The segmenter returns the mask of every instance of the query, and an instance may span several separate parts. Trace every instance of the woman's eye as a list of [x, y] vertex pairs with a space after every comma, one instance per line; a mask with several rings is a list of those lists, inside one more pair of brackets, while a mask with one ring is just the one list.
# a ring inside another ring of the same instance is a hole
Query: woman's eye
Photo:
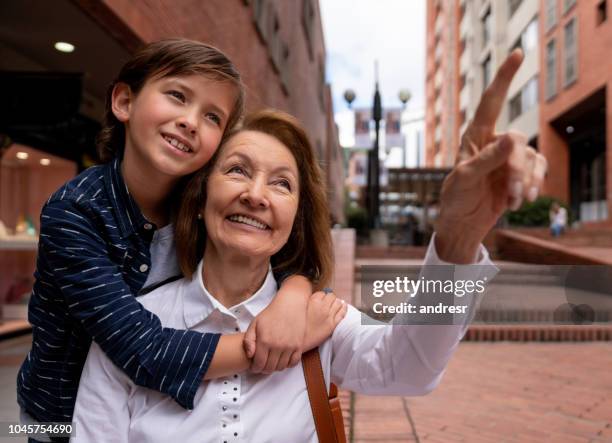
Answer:
[[283, 180], [280, 180], [276, 183], [279, 185], [286, 188], [287, 190], [291, 191], [291, 185], [289, 181], [285, 179], [281, 179]]
[[220, 126], [221, 124], [221, 119], [217, 114], [213, 113], [207, 113], [205, 117], [212, 121], [217, 125]]
[[245, 173], [244, 169], [240, 166], [236, 165], [237, 166], [232, 166], [228, 171], [228, 173], [232, 173], [245, 174]]
[[173, 97], [182, 102], [185, 102], [185, 95], [179, 91], [173, 90], [171, 90], [167, 92], [167, 94]]

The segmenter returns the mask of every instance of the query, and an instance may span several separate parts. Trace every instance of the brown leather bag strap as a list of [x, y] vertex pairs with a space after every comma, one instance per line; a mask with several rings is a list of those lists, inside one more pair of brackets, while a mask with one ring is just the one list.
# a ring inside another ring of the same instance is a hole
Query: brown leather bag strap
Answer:
[[308, 394], [314, 419], [318, 439], [320, 443], [340, 443], [336, 431], [336, 427], [330, 406], [328, 395], [323, 374], [318, 347], [307, 352], [302, 355], [302, 360]]

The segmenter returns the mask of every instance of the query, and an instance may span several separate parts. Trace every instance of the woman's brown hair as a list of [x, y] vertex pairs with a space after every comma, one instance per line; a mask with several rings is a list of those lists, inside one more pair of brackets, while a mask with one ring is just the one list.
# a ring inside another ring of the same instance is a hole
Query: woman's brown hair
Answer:
[[232, 130], [242, 116], [245, 98], [244, 87], [239, 73], [229, 58], [218, 49], [200, 42], [184, 39], [175, 38], [162, 40], [148, 44], [138, 52], [123, 66], [116, 79], [112, 82], [107, 91], [106, 96], [104, 124], [96, 143], [100, 160], [104, 162], [109, 161], [123, 149], [125, 142], [125, 127], [113, 114], [111, 106], [112, 91], [117, 83], [123, 83], [128, 85], [132, 93], [138, 94], [148, 79], [158, 77], [199, 74], [214, 80], [231, 82], [236, 86], [237, 94], [236, 100], [225, 129], [226, 133]]
[[[331, 282], [333, 263], [333, 252], [329, 221], [329, 211], [322, 174], [305, 131], [297, 119], [286, 113], [275, 110], [262, 110], [248, 116], [240, 127], [228, 134], [225, 143], [238, 133], [244, 131], [255, 131], [267, 134], [277, 139], [289, 149], [294, 157], [300, 173], [300, 186], [299, 203], [291, 233], [287, 242], [271, 259], [272, 266], [276, 276], [285, 276], [295, 274], [306, 275], [319, 290]], [[206, 239], [206, 231], [203, 221], [198, 219], [198, 215], [205, 206], [207, 180], [223, 148], [222, 145], [206, 166], [189, 180], [184, 191], [175, 224], [175, 239], [179, 264], [184, 276], [191, 278], [203, 256]]]

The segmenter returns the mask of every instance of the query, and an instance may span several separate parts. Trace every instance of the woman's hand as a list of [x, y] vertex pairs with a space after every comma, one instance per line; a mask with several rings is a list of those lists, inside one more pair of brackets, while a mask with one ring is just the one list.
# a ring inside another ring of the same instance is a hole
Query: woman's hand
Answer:
[[348, 308], [346, 303], [331, 293], [327, 294], [320, 291], [313, 294], [309, 299], [307, 311], [306, 330], [306, 334], [304, 342], [304, 351], [310, 350], [318, 346], [330, 337], [336, 327], [345, 316]]
[[253, 320], [246, 333], [244, 340], [244, 347], [248, 357], [252, 359], [251, 372], [267, 374], [294, 366], [300, 362], [306, 328], [306, 315], [308, 300], [312, 292], [312, 285], [304, 276], [294, 275], [285, 280], [273, 301]]
[[495, 133], [495, 125], [503, 107], [509, 87], [523, 60], [523, 53], [519, 50], [514, 50], [501, 66], [491, 84], [484, 92], [474, 117], [462, 137], [455, 167], [444, 181], [441, 194], [440, 213], [436, 226], [436, 249], [441, 260], [453, 263], [474, 263], [480, 243], [506, 209], [517, 210], [525, 197], [530, 201], [535, 200], [543, 183], [547, 167], [545, 158], [528, 145], [525, 135], [510, 132], [502, 134]]

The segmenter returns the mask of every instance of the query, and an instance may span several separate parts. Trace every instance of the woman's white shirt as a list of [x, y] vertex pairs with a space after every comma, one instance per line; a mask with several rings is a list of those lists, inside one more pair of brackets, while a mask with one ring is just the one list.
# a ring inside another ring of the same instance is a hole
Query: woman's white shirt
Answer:
[[[223, 442], [318, 442], [301, 363], [295, 367], [268, 375], [258, 375], [247, 372], [201, 383], [196, 393], [194, 410], [185, 410], [169, 396], [136, 385], [109, 360], [97, 344], [92, 343], [80, 382], [74, 414], [75, 430], [74, 442]], [[350, 305], [347, 315], [336, 328], [332, 336], [319, 349], [326, 382], [335, 382], [341, 388], [372, 395], [422, 395], [432, 390], [438, 383], [451, 356], [467, 327], [467, 322], [456, 325], [384, 326], [361, 326], [362, 314]], [[251, 322], [271, 301], [277, 290], [273, 274], [269, 271], [261, 288], [247, 300], [229, 309], [220, 304], [203, 286], [201, 261], [192, 281], [184, 279], [163, 286], [139, 299], [143, 306], [158, 316], [165, 327], [228, 334], [246, 330]], [[492, 264], [485, 249], [481, 246], [479, 267], [472, 268], [462, 278], [492, 277], [497, 270]], [[443, 264], [437, 257], [432, 238], [424, 265]], [[469, 309], [475, 310], [475, 302]]]

